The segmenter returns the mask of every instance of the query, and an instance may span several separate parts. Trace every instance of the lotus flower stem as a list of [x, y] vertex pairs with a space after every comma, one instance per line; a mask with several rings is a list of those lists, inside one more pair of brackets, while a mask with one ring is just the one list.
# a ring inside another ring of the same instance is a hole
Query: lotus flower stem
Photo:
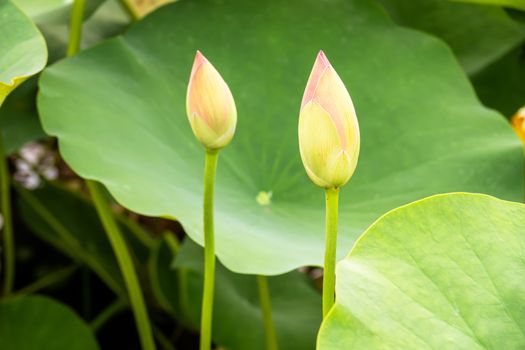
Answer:
[[75, 54], [79, 51], [80, 47], [81, 38], [82, 32], [82, 26], [84, 14], [85, 4], [85, 0], [75, 0], [72, 6], [71, 16], [70, 20], [69, 37], [68, 45], [67, 50], [67, 57], [71, 56]]
[[177, 350], [173, 344], [172, 345], [172, 340], [167, 337], [158, 327], [154, 327], [154, 335], [158, 342], [164, 350]]
[[202, 301], [201, 327], [200, 350], [209, 350], [211, 346], [212, 324], [215, 274], [215, 252], [214, 229], [214, 197], [215, 177], [219, 151], [217, 150], [207, 150], [205, 158], [204, 184], [203, 207], [204, 231], [204, 287]]
[[262, 313], [265, 332], [266, 344], [266, 350], [278, 350], [278, 345], [277, 338], [273, 321], [272, 316], [270, 295], [268, 285], [268, 281], [266, 277], [261, 275], [256, 276], [259, 292], [260, 305]]
[[[130, 253], [127, 245], [113, 215], [112, 211], [104, 195], [101, 187], [97, 182], [90, 180], [85, 180], [95, 206], [116, 257], [121, 272], [123, 276], [131, 306], [132, 308], [141, 344], [143, 350], [155, 350], [156, 348], [150, 323], [143, 295]], [[85, 4], [85, 0], [75, 0], [72, 8], [67, 56], [75, 55], [79, 51], [81, 38]]]
[[323, 318], [325, 317], [333, 305], [335, 298], [335, 268], [337, 244], [338, 207], [339, 188], [331, 188], [325, 190], [326, 198], [326, 228], [325, 249], [324, 266], [323, 289], [322, 300]]
[[122, 298], [120, 298], [113, 302], [107, 307], [90, 322], [89, 326], [92, 331], [96, 332], [113, 317], [117, 314], [124, 310], [128, 307], [128, 302]]
[[139, 12], [137, 11], [135, 7], [132, 3], [132, 0], [120, 0], [120, 2], [122, 6], [126, 11], [130, 17], [133, 22], [138, 21], [140, 18], [141, 17]]
[[13, 295], [17, 297], [26, 295], [33, 294], [45, 288], [65, 280], [71, 276], [79, 267], [79, 264], [76, 263], [72, 265], [55, 271], [48, 274], [34, 282], [16, 291]]
[[97, 211], [113, 249], [122, 274], [124, 279], [135, 318], [135, 322], [139, 333], [142, 349], [147, 350], [154, 350], [156, 349], [149, 319], [142, 292], [129, 250], [114, 217], [110, 207], [104, 196], [101, 186], [96, 181], [87, 180], [86, 182]]
[[4, 148], [2, 136], [0, 134], [0, 207], [3, 218], [3, 247], [4, 265], [2, 269], [4, 277], [3, 288], [3, 295], [8, 296], [11, 292], [13, 288], [15, 275], [14, 233], [13, 229], [11, 208], [10, 187], [10, 179], [8, 166], [7, 155]]
[[197, 50], [190, 75], [186, 99], [187, 116], [193, 133], [196, 138], [204, 147], [206, 151], [205, 156], [203, 212], [205, 267], [204, 265], [204, 285], [201, 316], [201, 331], [200, 350], [209, 350], [211, 346], [212, 332], [212, 321], [214, 290], [215, 266], [214, 217], [213, 211], [215, 179], [219, 151], [230, 143], [235, 133], [237, 114], [235, 103], [229, 87], [219, 73], [200, 51]]

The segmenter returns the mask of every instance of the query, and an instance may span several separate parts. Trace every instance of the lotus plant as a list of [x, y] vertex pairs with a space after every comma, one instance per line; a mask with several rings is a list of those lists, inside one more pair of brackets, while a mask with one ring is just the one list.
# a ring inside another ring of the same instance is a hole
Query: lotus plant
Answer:
[[[112, 212], [111, 206], [106, 197], [103, 186], [95, 180], [86, 179], [86, 184], [100, 220], [109, 240], [118, 263], [124, 281], [137, 328], [139, 335], [139, 339], [143, 350], [156, 350], [156, 346], [153, 335], [152, 329], [143, 294], [132, 258], [131, 254], [118, 224]], [[71, 11], [69, 35], [68, 45], [66, 54], [68, 58], [75, 55], [80, 51], [80, 45], [82, 37], [82, 23], [83, 25], [86, 6], [86, 1], [82, 0], [74, 0]]]
[[195, 137], [202, 143], [206, 150], [205, 161], [203, 210], [204, 232], [205, 267], [204, 274], [204, 287], [202, 303], [200, 350], [209, 350], [211, 345], [211, 335], [215, 269], [215, 251], [213, 213], [213, 203], [215, 176], [219, 150], [229, 144], [233, 137], [235, 130], [237, 118], [236, 106], [229, 87], [215, 68], [201, 53], [197, 50], [190, 77], [187, 93], [187, 115]]
[[315, 62], [304, 93], [301, 105], [299, 120], [299, 147], [303, 164], [310, 179], [318, 186], [325, 189], [326, 199], [326, 233], [323, 286], [323, 316], [325, 316], [334, 303], [336, 246], [337, 240], [338, 201], [340, 188], [346, 184], [353, 174], [357, 164], [360, 145], [360, 138], [358, 122], [351, 98], [342, 81], [322, 51], [320, 51]]

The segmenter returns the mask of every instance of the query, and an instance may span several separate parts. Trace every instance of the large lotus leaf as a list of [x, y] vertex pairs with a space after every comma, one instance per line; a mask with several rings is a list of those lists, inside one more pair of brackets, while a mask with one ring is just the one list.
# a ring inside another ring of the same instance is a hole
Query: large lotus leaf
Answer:
[[522, 46], [525, 38], [525, 30], [522, 13], [517, 11], [511, 16], [499, 7], [474, 4], [466, 4], [435, 0], [422, 0], [417, 2], [405, 0], [379, 0], [398, 23], [413, 28], [428, 32], [441, 38], [451, 47], [466, 71], [470, 76], [479, 97], [486, 106], [496, 109], [509, 117], [515, 113], [517, 109], [525, 104], [524, 94], [525, 89], [522, 83], [524, 74]]
[[47, 58], [47, 52], [45, 42], [42, 36], [36, 27], [29, 18], [8, 0], [0, 0], [0, 33], [2, 33], [2, 40], [0, 40], [0, 105], [8, 94], [22, 82], [30, 76], [35, 74], [44, 68]]
[[[218, 263], [216, 273], [216, 284], [213, 320], [213, 339], [215, 343], [231, 350], [265, 350], [265, 337], [256, 278], [255, 276], [235, 274]], [[280, 350], [307, 350], [315, 348], [315, 338], [321, 322], [321, 294], [313, 288], [312, 281], [299, 272], [291, 272], [280, 276], [268, 277], [268, 282], [272, 308], [272, 313]], [[171, 310], [176, 310], [175, 315], [192, 328], [197, 329], [200, 321], [203, 281], [203, 249], [188, 238], [182, 245], [173, 264], [173, 254], [166, 243], [161, 244], [155, 255], [155, 273], [151, 274], [157, 297], [166, 302]], [[238, 331], [241, 324], [243, 331]]]
[[[18, 203], [19, 211], [24, 221], [36, 235], [75, 260], [79, 260], [88, 266], [111, 288], [118, 294], [124, 295], [124, 286], [119, 267], [108, 239], [93, 204], [85, 198], [66, 189], [51, 184], [33, 191], [18, 188]], [[132, 248], [138, 262], [145, 263], [150, 254], [148, 248], [152, 243], [146, 233], [125, 220], [119, 219], [120, 227], [128, 242]]]
[[30, 296], [28, 297], [1, 300], [0, 305], [0, 349], [6, 350], [97, 350], [99, 347], [93, 334], [86, 323], [82, 320], [69, 308], [49, 298], [40, 296]]
[[318, 341], [318, 350], [363, 349], [418, 349], [495, 349], [517, 350], [525, 347], [525, 205], [500, 200], [486, 195], [459, 193], [434, 196], [391, 211], [371, 226], [359, 240], [350, 253], [337, 267], [336, 303], [321, 327]]
[[458, 3], [439, 0], [377, 0], [384, 6], [395, 21], [399, 24], [427, 32], [441, 38], [450, 46], [468, 74], [473, 74], [481, 70], [497, 60], [523, 42], [525, 38], [525, 25], [512, 19], [506, 11], [498, 7]]
[[[38, 106], [45, 131], [58, 137], [62, 156], [83, 177], [102, 181], [121, 204], [142, 214], [177, 218], [194, 241], [202, 244], [202, 199], [204, 151], [191, 132], [185, 112], [186, 85], [196, 48], [201, 49], [220, 71], [230, 86], [237, 101], [239, 120], [235, 140], [220, 154], [216, 191], [216, 247], [218, 256], [227, 268], [242, 273], [279, 274], [302, 265], [322, 265], [324, 246], [324, 194], [307, 179], [299, 156], [297, 136], [298, 111], [303, 90], [317, 51], [322, 47], [347, 85], [355, 103], [362, 133], [362, 151], [356, 174], [341, 194], [339, 256], [344, 256], [360, 233], [381, 214], [392, 208], [430, 194], [459, 190], [483, 192], [509, 199], [522, 199], [522, 148], [516, 136], [500, 115], [482, 107], [452, 54], [441, 42], [427, 35], [398, 27], [391, 22], [379, 6], [367, 1], [298, 1], [186, 0], [163, 7], [139, 23], [124, 36], [111, 40], [48, 68], [41, 78]], [[260, 191], [271, 192], [271, 202], [257, 200]]]
[[453, 1], [469, 3], [474, 3], [486, 5], [489, 5], [504, 6], [521, 10], [525, 10], [525, 0], [451, 0]]
[[504, 113], [507, 117], [511, 117], [517, 110], [525, 105], [525, 86], [523, 83], [525, 80], [525, 62], [524, 47], [522, 45], [509, 53], [499, 60], [495, 62], [485, 69], [472, 77], [472, 80], [478, 94], [483, 103]]

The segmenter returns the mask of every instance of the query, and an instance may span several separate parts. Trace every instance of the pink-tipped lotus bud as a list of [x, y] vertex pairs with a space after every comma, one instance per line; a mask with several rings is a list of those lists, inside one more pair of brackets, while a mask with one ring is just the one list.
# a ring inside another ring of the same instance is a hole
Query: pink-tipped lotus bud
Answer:
[[188, 118], [193, 132], [199, 141], [209, 150], [220, 149], [226, 146], [231, 140], [234, 134], [237, 120], [237, 115], [235, 103], [229, 87], [218, 72], [208, 60], [198, 51], [197, 51], [192, 70], [188, 87], [186, 104]]
[[356, 167], [360, 148], [360, 137], [358, 123], [352, 101], [342, 81], [322, 51], [318, 55], [308, 81], [301, 105], [299, 121], [299, 144], [301, 157], [308, 176], [317, 185], [324, 188], [337, 188], [342, 186], [350, 179]]

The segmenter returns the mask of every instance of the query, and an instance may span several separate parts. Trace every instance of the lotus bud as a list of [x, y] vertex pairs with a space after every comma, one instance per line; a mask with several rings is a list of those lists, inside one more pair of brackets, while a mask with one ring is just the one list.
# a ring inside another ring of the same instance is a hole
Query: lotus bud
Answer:
[[306, 87], [302, 101], [299, 119], [299, 144], [302, 161], [308, 175], [315, 184], [324, 188], [338, 188], [347, 183], [356, 168], [360, 146], [360, 137], [358, 123], [352, 101], [342, 81], [322, 51], [320, 51], [315, 62]]
[[525, 107], [521, 107], [511, 119], [511, 123], [513, 128], [517, 135], [524, 144], [525, 144]]
[[192, 69], [188, 87], [186, 105], [188, 118], [194, 134], [199, 141], [209, 150], [216, 150], [225, 147], [231, 140], [235, 132], [237, 117], [235, 102], [228, 86], [218, 72], [208, 60], [198, 51], [197, 51]]

